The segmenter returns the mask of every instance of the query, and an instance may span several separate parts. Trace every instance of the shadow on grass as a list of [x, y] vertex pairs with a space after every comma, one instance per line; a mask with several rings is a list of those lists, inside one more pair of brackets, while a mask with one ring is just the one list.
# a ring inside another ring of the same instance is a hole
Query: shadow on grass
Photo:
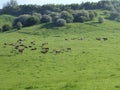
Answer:
[[0, 57], [10, 57], [15, 55], [5, 54], [0, 54]]
[[101, 24], [98, 22], [89, 22], [84, 24], [95, 26], [97, 27], [97, 25]]
[[44, 24], [41, 28], [51, 29], [55, 29], [54, 30], [58, 28], [55, 24], [51, 23], [48, 23]]

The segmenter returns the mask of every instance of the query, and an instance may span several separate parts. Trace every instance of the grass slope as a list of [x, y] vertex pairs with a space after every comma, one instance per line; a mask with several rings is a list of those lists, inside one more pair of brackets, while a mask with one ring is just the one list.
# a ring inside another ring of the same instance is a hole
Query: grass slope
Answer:
[[7, 24], [11, 25], [11, 24], [15, 18], [14, 16], [8, 15], [0, 15], [0, 27], [5, 24]]
[[[3, 90], [31, 90], [29, 89], [36, 90], [119, 90], [120, 88], [120, 81], [119, 83], [120, 75], [120, 30], [119, 23], [111, 21], [106, 20], [104, 24], [99, 24], [95, 22], [88, 22], [83, 24], [81, 23], [68, 24], [67, 26], [59, 28], [53, 26], [49, 27], [49, 25], [37, 25], [32, 27], [26, 28], [21, 29], [23, 30], [12, 32], [14, 31], [2, 33], [0, 35], [0, 71], [0, 89]], [[18, 54], [10, 53], [13, 48], [9, 46], [5, 48], [3, 48], [3, 43], [15, 43], [19, 39], [25, 39], [24, 44], [27, 45], [31, 45], [30, 43], [31, 41], [35, 41], [36, 45], [32, 45], [38, 49], [34, 51], [33, 51], [28, 48], [21, 54]], [[40, 53], [41, 47], [40, 47], [43, 42], [48, 42], [48, 45], [44, 46], [50, 48], [49, 52], [45, 54]], [[65, 49], [67, 48], [71, 48], [72, 50], [71, 51], [55, 54], [56, 53], [51, 53], [53, 49]], [[109, 39], [106, 41], [103, 40], [99, 41], [95, 39], [97, 38], [104, 38], [104, 37]], [[79, 40], [77, 39], [81, 38], [84, 40]]]

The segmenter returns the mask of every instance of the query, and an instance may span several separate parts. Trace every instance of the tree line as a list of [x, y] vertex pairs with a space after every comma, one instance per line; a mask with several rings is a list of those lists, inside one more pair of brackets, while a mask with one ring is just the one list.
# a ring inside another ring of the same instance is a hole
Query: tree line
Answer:
[[[63, 26], [67, 23], [75, 22], [79, 22], [83, 23], [87, 21], [93, 20], [96, 16], [97, 18], [97, 14], [95, 10], [100, 9], [110, 11], [108, 12], [103, 13], [109, 16], [106, 18], [113, 20], [120, 21], [120, 1], [118, 0], [102, 0], [98, 2], [87, 2], [79, 4], [71, 4], [67, 5], [59, 4], [58, 5], [52, 4], [48, 4], [40, 6], [41, 5], [18, 5], [17, 1], [15, 0], [10, 0], [10, 1], [6, 3], [2, 9], [0, 10], [0, 14], [7, 14], [15, 16], [17, 16], [17, 17], [14, 21], [12, 25], [13, 28], [21, 29], [21, 27], [25, 27], [30, 26], [37, 24], [44, 23], [52, 23], [56, 25], [57, 26]], [[101, 23], [105, 20], [101, 17], [99, 17], [98, 20]]]
[[50, 11], [55, 12], [60, 12], [66, 10], [82, 10], [80, 9], [89, 10], [103, 9], [106, 10], [112, 10], [120, 12], [120, 1], [118, 0], [102, 0], [98, 2], [87, 2], [83, 3], [83, 2], [80, 4], [72, 4], [68, 5], [58, 4], [59, 5], [52, 4], [48, 4], [40, 6], [41, 5], [18, 5], [17, 1], [15, 0], [10, 0], [10, 1], [6, 3], [2, 9], [0, 10], [0, 14], [9, 14], [14, 16], [18, 16], [24, 14], [30, 14], [35, 12], [38, 13], [45, 14]]

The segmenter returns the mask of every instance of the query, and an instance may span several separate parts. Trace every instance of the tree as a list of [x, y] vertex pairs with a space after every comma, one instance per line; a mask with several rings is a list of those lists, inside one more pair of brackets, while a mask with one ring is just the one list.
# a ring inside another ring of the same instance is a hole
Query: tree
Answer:
[[24, 14], [26, 15], [21, 15], [17, 18], [14, 20], [13, 25], [15, 27], [17, 23], [17, 22], [21, 22], [24, 28], [26, 26], [27, 22], [27, 21], [31, 16], [32, 15]]
[[41, 21], [42, 15], [39, 13], [34, 13], [31, 15], [38, 17], [40, 22], [40, 19]]
[[19, 14], [20, 10], [20, 9], [16, 0], [11, 0], [9, 1], [4, 5], [2, 10], [1, 11], [2, 14], [7, 14], [14, 15], [15, 16]]
[[47, 15], [43, 15], [41, 21], [43, 23], [52, 22], [52, 20], [51, 16]]
[[74, 19], [72, 15], [73, 14], [68, 13], [70, 12], [64, 11], [63, 11], [60, 16], [62, 19], [66, 20], [67, 23], [73, 22], [73, 18]]
[[17, 22], [17, 23], [16, 27], [19, 31], [23, 26], [21, 22]]
[[30, 17], [26, 20], [26, 26], [31, 26], [39, 23], [40, 21], [39, 17], [38, 17], [34, 15]]
[[104, 22], [104, 18], [100, 16], [99, 18], [98, 16], [98, 21], [99, 23], [103, 23]]
[[89, 12], [89, 16], [90, 20], [93, 20], [95, 17], [95, 13], [94, 12], [90, 10], [91, 11], [87, 11]]
[[66, 20], [62, 19], [58, 19], [56, 22], [57, 27], [58, 26], [62, 26], [66, 25]]
[[84, 22], [89, 20], [89, 15], [88, 11], [84, 10], [78, 10], [80, 11], [77, 10], [73, 12], [74, 22]]
[[2, 32], [9, 31], [11, 28], [11, 26], [7, 24], [6, 24], [2, 26]]
[[10, 7], [15, 8], [19, 5], [18, 4], [16, 0], [11, 0], [7, 2], [4, 6], [5, 7]]

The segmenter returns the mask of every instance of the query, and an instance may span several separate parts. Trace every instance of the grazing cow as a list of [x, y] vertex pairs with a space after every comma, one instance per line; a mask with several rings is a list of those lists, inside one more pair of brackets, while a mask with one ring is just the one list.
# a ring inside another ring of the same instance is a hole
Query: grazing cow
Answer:
[[67, 51], [71, 51], [71, 48], [67, 48]]
[[55, 52], [56, 54], [61, 53], [61, 50], [56, 50]]
[[37, 48], [33, 48], [30, 50], [37, 50]]
[[53, 52], [56, 54], [61, 53], [63, 51], [54, 49]]
[[71, 40], [76, 40], [78, 38], [71, 38]]
[[8, 44], [11, 46], [16, 46], [12, 43]]
[[19, 45], [24, 47], [26, 45], [23, 44], [21, 44]]
[[18, 49], [19, 48], [18, 44], [16, 47], [15, 45], [15, 49]]
[[24, 41], [26, 39], [20, 39], [17, 41]]
[[84, 40], [84, 38], [82, 37], [80, 38], [77, 39], [79, 40]]
[[48, 43], [46, 42], [44, 43], [42, 43], [42, 47], [46, 45], [48, 45]]
[[32, 46], [27, 46], [30, 48], [32, 48]]
[[103, 38], [104, 41], [108, 40], [108, 38]]
[[67, 41], [69, 39], [64, 39]]
[[19, 53], [23, 53], [24, 49], [18, 49]]
[[49, 48], [42, 48], [41, 53], [45, 54], [46, 53], [49, 51]]
[[34, 45], [35, 45], [35, 41], [32, 41], [31, 44]]
[[96, 38], [96, 40], [100, 41], [102, 39], [100, 38]]
[[24, 45], [24, 48], [28, 48], [28, 47]]
[[7, 43], [4, 43], [4, 45], [7, 45]]

